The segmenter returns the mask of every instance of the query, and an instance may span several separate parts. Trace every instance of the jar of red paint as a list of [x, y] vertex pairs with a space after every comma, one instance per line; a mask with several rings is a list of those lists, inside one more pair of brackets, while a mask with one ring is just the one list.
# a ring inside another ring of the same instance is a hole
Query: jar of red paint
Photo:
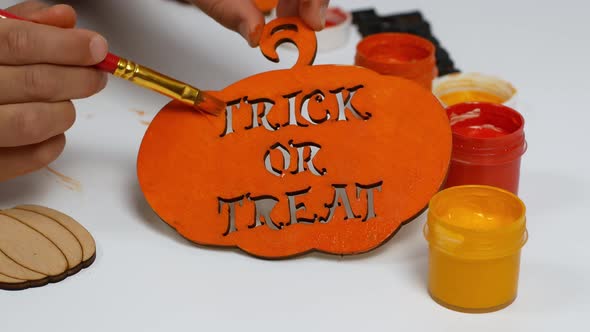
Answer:
[[355, 58], [355, 65], [364, 67], [385, 75], [397, 76], [412, 80], [420, 84], [429, 90], [432, 88], [432, 82], [438, 74], [438, 70], [436, 66], [435, 46], [429, 41], [425, 39], [411, 34], [401, 33], [378, 33], [364, 38], [357, 46], [357, 52]]
[[461, 185], [468, 185], [473, 184], [495, 186], [518, 195], [521, 159], [527, 148], [524, 131], [524, 119], [520, 113], [504, 105], [487, 103], [462, 103], [447, 108], [453, 135], [453, 146], [452, 159], [445, 188]]

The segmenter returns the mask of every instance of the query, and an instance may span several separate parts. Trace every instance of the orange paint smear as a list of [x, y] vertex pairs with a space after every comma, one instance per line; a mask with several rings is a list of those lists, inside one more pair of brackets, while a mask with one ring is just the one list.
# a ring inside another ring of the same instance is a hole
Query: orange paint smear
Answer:
[[151, 122], [150, 121], [140, 120], [140, 123], [146, 126], [149, 126]]
[[145, 111], [140, 110], [136, 109], [131, 109], [128, 111], [135, 113], [140, 116], [144, 116], [146, 114]]
[[70, 189], [71, 190], [80, 192], [81, 190], [81, 183], [77, 180], [67, 176], [63, 174], [48, 166], [45, 168], [51, 173], [55, 175], [59, 178], [60, 182], [64, 184], [66, 188]]

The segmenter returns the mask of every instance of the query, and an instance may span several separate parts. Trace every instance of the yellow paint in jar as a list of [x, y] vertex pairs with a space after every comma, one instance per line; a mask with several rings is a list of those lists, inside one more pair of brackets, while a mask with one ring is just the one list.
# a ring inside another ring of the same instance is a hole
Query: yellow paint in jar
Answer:
[[509, 82], [497, 77], [478, 73], [453, 73], [438, 78], [433, 81], [432, 92], [441, 102], [446, 107], [452, 106], [460, 103], [475, 102], [486, 102], [511, 106], [515, 106], [517, 91], [515, 87]]
[[518, 197], [511, 193], [498, 188], [486, 186], [460, 186], [447, 189], [434, 196], [430, 203], [427, 223], [424, 230], [425, 237], [429, 243], [429, 292], [433, 299], [440, 304], [450, 309], [465, 312], [489, 312], [501, 309], [511, 304], [516, 299], [520, 264], [520, 252], [527, 239], [526, 222], [526, 209], [524, 204]]
[[438, 98], [447, 106], [455, 105], [460, 103], [471, 102], [487, 102], [491, 103], [500, 104], [504, 103], [506, 100], [498, 95], [482, 91], [472, 90], [468, 90], [464, 91], [458, 91], [445, 94]]

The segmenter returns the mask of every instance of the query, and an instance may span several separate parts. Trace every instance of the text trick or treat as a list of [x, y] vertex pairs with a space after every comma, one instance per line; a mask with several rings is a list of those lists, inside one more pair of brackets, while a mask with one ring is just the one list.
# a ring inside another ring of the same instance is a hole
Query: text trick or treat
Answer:
[[207, 246], [237, 247], [254, 256], [273, 259], [290, 257], [315, 250], [333, 254], [358, 254], [374, 249], [393, 236], [402, 224], [411, 220], [425, 208], [429, 200], [443, 184], [451, 156], [451, 131], [445, 110], [429, 91], [408, 80], [382, 75], [361, 67], [336, 65], [312, 65], [316, 50], [315, 34], [297, 18], [278, 18], [265, 26], [260, 44], [261, 52], [272, 61], [279, 62], [276, 47], [287, 40], [299, 48], [299, 58], [293, 68], [262, 73], [237, 82], [217, 94], [226, 104], [225, 115], [216, 117], [195, 112], [176, 102], [169, 103], [155, 118], [145, 134], [138, 156], [138, 178], [148, 203], [162, 219], [190, 241]]

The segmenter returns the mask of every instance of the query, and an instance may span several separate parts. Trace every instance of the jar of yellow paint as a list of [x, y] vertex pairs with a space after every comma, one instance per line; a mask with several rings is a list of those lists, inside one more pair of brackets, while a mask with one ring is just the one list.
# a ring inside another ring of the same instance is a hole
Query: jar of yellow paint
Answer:
[[506, 307], [515, 300], [517, 293], [521, 249], [527, 240], [525, 205], [518, 197], [507, 191], [498, 188], [486, 186], [457, 186], [440, 192], [432, 198], [429, 207], [428, 220], [423, 231], [429, 244], [429, 291], [432, 298], [441, 305], [457, 311], [478, 313], [495, 311]]
[[509, 82], [494, 76], [477, 73], [453, 73], [435, 79], [432, 86], [432, 92], [441, 102], [446, 107], [462, 103], [478, 102], [482, 102], [498, 104], [503, 104], [510, 107], [516, 107], [517, 91], [515, 87]]

